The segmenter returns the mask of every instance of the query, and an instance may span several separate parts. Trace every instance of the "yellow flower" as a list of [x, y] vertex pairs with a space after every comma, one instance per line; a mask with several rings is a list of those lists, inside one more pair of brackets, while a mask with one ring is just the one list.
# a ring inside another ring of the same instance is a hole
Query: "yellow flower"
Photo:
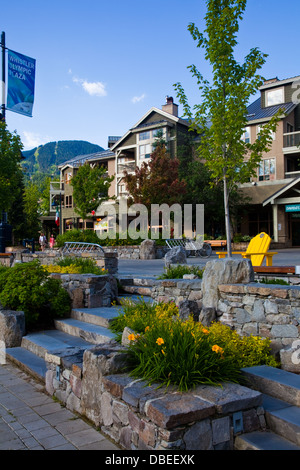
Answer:
[[164, 340], [162, 338], [158, 338], [156, 341], [156, 342], [160, 347], [163, 343], [164, 345]]
[[164, 356], [166, 354], [164, 350], [162, 349], [161, 351], [163, 354]]
[[145, 332], [149, 330], [150, 328], [151, 327], [147, 326], [146, 325]]
[[202, 331], [204, 334], [209, 334], [209, 331], [205, 328], [203, 328]]
[[129, 342], [130, 341], [134, 341], [136, 338], [134, 334], [130, 334], [128, 337]]
[[212, 351], [216, 352], [217, 353], [222, 355], [224, 351], [220, 346], [216, 345], [215, 345], [213, 346], [212, 347]]

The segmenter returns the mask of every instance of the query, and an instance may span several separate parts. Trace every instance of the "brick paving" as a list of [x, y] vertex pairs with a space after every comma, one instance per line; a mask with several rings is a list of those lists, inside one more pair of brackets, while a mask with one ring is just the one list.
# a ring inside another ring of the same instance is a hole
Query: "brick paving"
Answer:
[[101, 450], [116, 451], [120, 449], [90, 424], [55, 401], [44, 392], [44, 386], [10, 363], [0, 364], [0, 450]]

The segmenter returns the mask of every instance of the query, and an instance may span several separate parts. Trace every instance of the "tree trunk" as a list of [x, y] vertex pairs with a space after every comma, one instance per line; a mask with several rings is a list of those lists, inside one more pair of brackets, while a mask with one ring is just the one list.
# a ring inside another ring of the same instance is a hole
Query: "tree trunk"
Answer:
[[229, 197], [227, 183], [226, 175], [224, 170], [223, 174], [224, 192], [224, 198], [225, 218], [226, 235], [227, 243], [227, 251], [228, 255], [226, 255], [230, 258], [232, 257], [231, 238], [230, 216], [229, 209]]

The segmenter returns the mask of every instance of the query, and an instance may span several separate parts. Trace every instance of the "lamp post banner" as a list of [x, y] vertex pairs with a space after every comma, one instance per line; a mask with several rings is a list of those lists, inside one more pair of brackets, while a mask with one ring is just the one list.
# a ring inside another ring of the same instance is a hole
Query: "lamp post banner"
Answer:
[[7, 109], [17, 113], [32, 117], [32, 111], [34, 99], [35, 74], [36, 64], [36, 60], [8, 49], [8, 75], [7, 98]]

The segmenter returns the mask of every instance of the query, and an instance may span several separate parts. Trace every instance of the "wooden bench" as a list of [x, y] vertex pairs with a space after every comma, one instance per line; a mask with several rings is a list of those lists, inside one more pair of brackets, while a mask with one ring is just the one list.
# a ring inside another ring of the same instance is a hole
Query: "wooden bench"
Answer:
[[273, 274], [295, 274], [295, 266], [254, 266], [253, 268], [254, 272], [258, 273]]
[[227, 245], [227, 241], [225, 240], [205, 240], [205, 243], [207, 243], [211, 245], [213, 247], [225, 247]]

